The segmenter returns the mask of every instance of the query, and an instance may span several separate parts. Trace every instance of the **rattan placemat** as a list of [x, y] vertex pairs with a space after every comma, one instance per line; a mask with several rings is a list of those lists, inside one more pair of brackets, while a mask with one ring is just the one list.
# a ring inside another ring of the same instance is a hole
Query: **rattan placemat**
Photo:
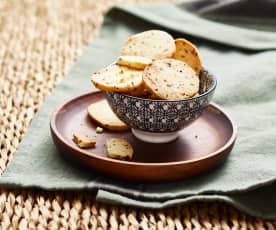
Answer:
[[[81, 0], [69, 1], [50, 0], [46, 1], [26, 0], [22, 1], [14, 0], [2, 0], [0, 4], [0, 142], [1, 149], [0, 168], [1, 174], [11, 160], [35, 113], [45, 98], [68, 71], [80, 53], [83, 47], [98, 33], [103, 21], [103, 14], [115, 3], [126, 2], [118, 0], [114, 1]], [[80, 193], [35, 191], [27, 190], [1, 190], [0, 197], [0, 215], [1, 229], [95, 229], [142, 229], [276, 229], [276, 222], [267, 221], [251, 217], [222, 203], [195, 203], [175, 208], [156, 211], [135, 209], [126, 207], [112, 206], [96, 203], [93, 194], [86, 192]]]

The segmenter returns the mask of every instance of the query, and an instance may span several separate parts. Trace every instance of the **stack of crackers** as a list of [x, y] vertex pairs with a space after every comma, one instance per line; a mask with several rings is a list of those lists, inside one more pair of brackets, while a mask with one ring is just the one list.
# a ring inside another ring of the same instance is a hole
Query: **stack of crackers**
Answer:
[[178, 100], [190, 98], [198, 94], [199, 90], [199, 74], [201, 70], [201, 60], [200, 55], [196, 47], [191, 43], [185, 39], [181, 38], [174, 40], [172, 36], [166, 32], [158, 30], [149, 30], [129, 37], [125, 42], [122, 49], [122, 56], [118, 57], [116, 64], [107, 67], [93, 74], [92, 79], [92, 83], [98, 88], [105, 91], [110, 91], [128, 94], [134, 96], [152, 99], [171, 100]]

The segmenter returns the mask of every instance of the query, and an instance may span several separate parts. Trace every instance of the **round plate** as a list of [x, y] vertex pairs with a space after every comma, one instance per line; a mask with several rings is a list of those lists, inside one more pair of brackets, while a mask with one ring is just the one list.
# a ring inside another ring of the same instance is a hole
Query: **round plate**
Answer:
[[[228, 155], [232, 148], [236, 138], [236, 128], [228, 115], [224, 112], [216, 105], [210, 104], [200, 117], [192, 124], [179, 132], [179, 136], [175, 141], [164, 144], [155, 144], [143, 142], [134, 137], [131, 131], [118, 132], [114, 132], [106, 130], [101, 134], [96, 134], [95, 130], [97, 126], [89, 117], [87, 111], [87, 106], [94, 102], [105, 99], [103, 92], [95, 92], [86, 94], [76, 97], [60, 106], [53, 114], [51, 120], [51, 130], [53, 139], [60, 152], [71, 159], [76, 160], [91, 168], [99, 171], [109, 176], [122, 178], [123, 179], [145, 181], [164, 181], [173, 180], [190, 177], [196, 175], [214, 167], [223, 162]], [[106, 139], [111, 137], [123, 138], [127, 139], [134, 149], [134, 156], [132, 161], [125, 161], [108, 158], [105, 146]], [[97, 143], [96, 148], [86, 149], [79, 148], [72, 140], [73, 132], [85, 134], [96, 138]]]

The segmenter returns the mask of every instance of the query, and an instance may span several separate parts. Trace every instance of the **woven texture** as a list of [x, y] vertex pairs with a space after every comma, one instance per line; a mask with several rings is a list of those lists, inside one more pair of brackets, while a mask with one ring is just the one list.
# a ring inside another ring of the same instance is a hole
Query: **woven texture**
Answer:
[[[81, 52], [82, 48], [99, 32], [103, 19], [104, 14], [113, 4], [127, 1], [98, 1], [94, 0], [58, 1], [37, 1], [33, 0], [19, 1], [5, 0], [0, 2], [0, 118], [0, 146], [1, 150], [0, 165], [1, 174], [10, 162], [34, 115], [45, 98], [54, 88], [67, 72]], [[93, 202], [93, 194], [85, 193], [70, 193], [23, 190], [1, 190], [0, 197], [0, 215], [1, 229], [43, 229], [47, 228], [52, 229], [91, 229], [119, 229], [213, 229], [276, 229], [276, 222], [262, 220], [248, 216], [222, 203], [195, 203], [176, 208], [157, 211], [132, 209], [125, 207], [109, 206]]]

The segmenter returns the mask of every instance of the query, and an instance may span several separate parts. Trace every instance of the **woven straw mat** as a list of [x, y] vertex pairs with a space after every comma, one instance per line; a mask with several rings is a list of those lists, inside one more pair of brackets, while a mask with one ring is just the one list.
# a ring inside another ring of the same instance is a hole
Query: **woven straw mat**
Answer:
[[[111, 6], [122, 1], [98, 0], [85, 0], [65, 1], [53, 0], [45, 1], [27, 0], [21, 1], [17, 0], [1, 0], [0, 5], [0, 128], [0, 144], [1, 148], [0, 167], [1, 174], [5, 170], [23, 137], [34, 115], [47, 95], [51, 93], [57, 83], [61, 81], [83, 49], [98, 33], [103, 21], [103, 16]], [[47, 192], [38, 190], [2, 190], [0, 192], [0, 215], [1, 229], [248, 229], [276, 229], [276, 222], [268, 221], [251, 217], [233, 208], [221, 203], [194, 203], [175, 208], [153, 211], [101, 204], [95, 202], [92, 193]]]

